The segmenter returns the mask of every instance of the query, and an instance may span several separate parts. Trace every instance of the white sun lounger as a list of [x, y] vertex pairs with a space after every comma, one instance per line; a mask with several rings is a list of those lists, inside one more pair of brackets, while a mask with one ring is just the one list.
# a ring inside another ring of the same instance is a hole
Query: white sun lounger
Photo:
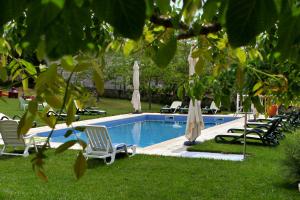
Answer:
[[[33, 135], [18, 136], [17, 130], [18, 128], [18, 122], [14, 120], [2, 120], [4, 121], [0, 121], [0, 134], [1, 134], [4, 145], [0, 152], [0, 156], [3, 155], [8, 155], [23, 156], [25, 157], [29, 155], [28, 151], [30, 147], [34, 146], [37, 152], [37, 148], [34, 139]], [[25, 148], [23, 152], [24, 153], [14, 153], [6, 152], [6, 147], [10, 147], [8, 146], [15, 147], [23, 147]]]
[[[91, 126], [84, 126], [85, 128], [84, 132], [85, 132], [88, 138], [88, 145], [85, 150], [84, 155], [87, 159], [90, 158], [99, 158], [104, 159], [105, 164], [111, 164], [114, 162], [116, 154], [120, 152], [123, 152], [128, 153], [128, 149], [131, 149], [131, 156], [135, 155], [136, 151], [136, 146], [134, 145], [128, 145], [124, 143], [120, 143], [116, 144], [112, 143], [110, 138], [106, 127], [104, 126], [100, 126], [95, 125]], [[111, 158], [109, 162], [106, 161], [106, 158]]]
[[180, 101], [173, 101], [171, 105], [172, 106], [169, 106], [167, 105], [161, 108], [160, 113], [176, 113], [177, 110], [180, 109], [180, 108], [182, 104], [182, 102]]

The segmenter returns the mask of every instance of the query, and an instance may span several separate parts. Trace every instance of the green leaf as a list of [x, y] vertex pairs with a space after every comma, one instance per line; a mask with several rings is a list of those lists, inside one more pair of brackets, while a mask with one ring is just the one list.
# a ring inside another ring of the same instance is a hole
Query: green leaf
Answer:
[[47, 124], [50, 128], [55, 128], [56, 117], [53, 115], [46, 116], [48, 115], [45, 113], [38, 112], [38, 114], [41, 120]]
[[244, 82], [244, 68], [240, 65], [237, 66], [236, 77], [236, 81], [237, 87], [239, 91], [242, 91]]
[[36, 55], [39, 61], [42, 61], [44, 58], [46, 54], [45, 40], [43, 39], [39, 41], [36, 52]]
[[83, 149], [85, 149], [87, 146], [86, 142], [84, 140], [78, 139], [77, 140], [78, 142]]
[[26, 13], [27, 14], [26, 23], [30, 31], [26, 32], [25, 40], [30, 43], [30, 47], [36, 49], [41, 38], [44, 37], [45, 39], [45, 46], [46, 52], [48, 57], [57, 59], [64, 55], [72, 55], [78, 52], [79, 49], [86, 49], [86, 40], [84, 40], [85, 34], [85, 27], [90, 27], [91, 21], [91, 8], [89, 7], [90, 3], [85, 3], [79, 8], [74, 0], [66, 1], [63, 7], [59, 5], [56, 1], [51, 1], [47, 0], [42, 2], [38, 1], [31, 6]]
[[260, 81], [256, 83], [253, 87], [252, 91], [254, 92], [258, 90], [263, 86], [263, 82], [261, 81]]
[[69, 131], [68, 129], [64, 135], [65, 138], [67, 138], [71, 135], [73, 134], [73, 130], [69, 129]]
[[235, 53], [240, 63], [244, 64], [246, 62], [247, 56], [245, 51], [241, 48], [237, 48], [235, 51]]
[[248, 44], [251, 41], [255, 39], [256, 35], [268, 29], [273, 26], [277, 19], [277, 11], [276, 6], [273, 0], [229, 0], [228, 9], [226, 15], [226, 25], [228, 36], [229, 41], [232, 46], [236, 47]]
[[183, 99], [184, 89], [183, 85], [179, 87], [177, 91], [177, 95], [179, 99]]
[[279, 38], [278, 39], [278, 50], [279, 50], [281, 54], [283, 59], [289, 59], [295, 62], [300, 62], [300, 33], [300, 15], [298, 16], [291, 16], [285, 15], [280, 18], [279, 26], [278, 31]]
[[104, 91], [104, 78], [102, 73], [100, 69], [95, 69], [93, 73], [93, 80], [95, 84], [97, 90], [99, 94], [102, 94]]
[[135, 41], [131, 40], [128, 40], [125, 44], [123, 48], [123, 52], [125, 56], [128, 56], [132, 51], [135, 47], [136, 44]]
[[154, 58], [154, 63], [155, 61], [156, 65], [163, 68], [163, 67], [167, 67], [167, 66], [173, 58], [176, 52], [177, 46], [177, 41], [175, 37], [173, 36], [171, 36], [165, 43], [161, 43], [158, 49]]
[[74, 72], [79, 72], [89, 69], [91, 66], [92, 65], [89, 59], [87, 58], [81, 57], [77, 57], [76, 59], [77, 63], [75, 67]]
[[214, 16], [217, 15], [217, 10], [219, 6], [221, 0], [207, 0], [204, 5], [203, 8], [203, 13], [202, 18], [206, 20], [207, 21], [211, 21]]
[[84, 126], [78, 126], [74, 128], [76, 130], [82, 132], [84, 132], [85, 128]]
[[69, 71], [73, 71], [73, 70], [75, 66], [75, 62], [72, 56], [68, 55], [64, 56], [63, 56], [61, 60], [61, 65], [65, 70]]
[[15, 51], [17, 52], [18, 56], [21, 56], [22, 54], [22, 48], [17, 44], [15, 47]]
[[29, 130], [32, 126], [35, 116], [31, 114], [26, 111], [23, 115], [19, 123], [17, 132], [18, 132], [19, 135], [25, 135]]
[[252, 97], [251, 99], [255, 107], [259, 113], [264, 113], [264, 107], [261, 102], [259, 97], [257, 95], [256, 97]]
[[133, 39], [138, 39], [142, 34], [145, 22], [146, 12], [146, 5], [144, 0], [95, 0], [92, 2], [92, 6], [95, 13], [99, 18], [111, 24], [115, 29], [119, 33], [125, 37]]
[[171, 10], [170, 1], [171, 0], [156, 0], [156, 4], [159, 9], [161, 13], [166, 13]]
[[56, 108], [61, 108], [62, 104], [62, 99], [58, 96], [51, 93], [45, 93], [45, 99], [46, 101], [51, 107]]
[[0, 0], [0, 26], [1, 26], [7, 22], [13, 20], [11, 19], [16, 19], [20, 16], [21, 16], [27, 6], [29, 2], [30, 1], [24, 0]]
[[22, 84], [24, 92], [26, 92], [28, 89], [28, 78], [26, 74], [22, 74], [21, 78], [22, 76]]
[[184, 0], [183, 3], [183, 7], [184, 9], [183, 14], [185, 22], [189, 24], [192, 21], [195, 14], [202, 5], [202, 1], [200, 0]]
[[154, 8], [154, 0], [148, 0], [144, 1], [146, 2], [146, 13], [147, 17], [148, 17], [152, 16]]
[[66, 124], [69, 126], [75, 119], [76, 109], [74, 103], [73, 99], [72, 101], [71, 99], [70, 102], [67, 106], [67, 113]]
[[77, 143], [77, 140], [70, 140], [62, 144], [55, 150], [55, 154], [61, 153], [65, 151]]
[[4, 67], [0, 67], [0, 78], [4, 83], [6, 81], [8, 77], [6, 68]]
[[28, 111], [32, 114], [34, 115], [34, 113], [35, 115], [38, 109], [38, 102], [35, 100], [31, 100], [28, 105]]
[[37, 72], [35, 66], [29, 62], [23, 59], [19, 59], [19, 61], [25, 68], [26, 72], [30, 74], [31, 75], [36, 75]]
[[[48, 3], [52, 3], [61, 9], [64, 7], [65, 0], [46, 0], [42, 1], [42, 5], [44, 2], [44, 4]], [[78, 0], [75, 0], [76, 3], [78, 3]]]
[[205, 62], [206, 62], [202, 55], [198, 57], [198, 60], [195, 66], [195, 70], [196, 74], [201, 75], [203, 75], [205, 71]]
[[83, 155], [82, 151], [80, 151], [77, 156], [77, 158], [74, 165], [74, 171], [77, 179], [81, 178], [84, 174], [86, 170], [87, 166], [87, 163], [85, 157]]

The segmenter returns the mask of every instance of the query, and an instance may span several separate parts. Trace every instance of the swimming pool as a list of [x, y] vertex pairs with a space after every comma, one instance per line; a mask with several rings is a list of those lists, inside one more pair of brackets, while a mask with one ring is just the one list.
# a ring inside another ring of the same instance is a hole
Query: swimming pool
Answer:
[[[109, 134], [113, 143], [120, 143], [135, 144], [139, 147], [146, 147], [155, 144], [184, 135], [186, 126], [186, 121], [187, 117], [183, 115], [142, 115], [139, 116], [122, 119], [103, 122], [97, 123], [92, 125], [105, 125], [108, 129]], [[233, 117], [227, 117], [205, 116], [204, 118], [205, 128], [211, 127], [219, 124], [231, 121], [237, 118]], [[68, 129], [62, 129], [58, 130], [55, 130], [51, 138], [51, 142], [64, 142], [75, 138], [75, 136], [71, 136], [67, 138], [64, 137], [64, 135]], [[87, 141], [86, 134], [82, 132], [76, 131], [77, 136], [83, 140]], [[50, 132], [43, 132], [38, 134], [38, 136], [47, 136]]]

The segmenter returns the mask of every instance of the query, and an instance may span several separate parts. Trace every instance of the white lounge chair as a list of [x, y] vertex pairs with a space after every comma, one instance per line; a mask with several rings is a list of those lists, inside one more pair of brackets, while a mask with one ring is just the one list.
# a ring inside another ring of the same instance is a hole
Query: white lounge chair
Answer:
[[170, 105], [172, 106], [165, 105], [167, 106], [162, 107], [160, 111], [162, 113], [174, 113], [181, 107], [182, 103], [181, 101], [175, 101]]
[[[14, 120], [18, 122], [20, 121], [21, 117], [22, 116], [16, 115], [15, 114], [12, 118], [2, 113], [0, 113], [0, 120]], [[35, 121], [33, 121], [32, 127], [36, 127], [37, 126], [37, 122]]]
[[[23, 156], [25, 157], [29, 155], [29, 148], [33, 146], [37, 152], [37, 148], [34, 139], [33, 135], [18, 136], [17, 130], [18, 126], [18, 122], [14, 120], [2, 120], [4, 121], [0, 121], [0, 131], [4, 145], [0, 152], [0, 156], [3, 155], [8, 155]], [[7, 152], [5, 151], [8, 146], [15, 147], [23, 147], [25, 148], [23, 152], [24, 153], [13, 153]]]
[[20, 109], [25, 111], [28, 107], [28, 102], [24, 99], [22, 98], [24, 97], [19, 97], [18, 100], [19, 98]]
[[[128, 145], [124, 143], [120, 143], [116, 144], [112, 143], [106, 127], [104, 126], [90, 125], [92, 126], [84, 126], [85, 128], [84, 132], [85, 132], [88, 138], [88, 145], [85, 150], [84, 155], [87, 159], [90, 158], [99, 158], [104, 159], [105, 164], [111, 164], [114, 162], [116, 154], [120, 152], [124, 152], [127, 154], [129, 148], [132, 151], [131, 156], [135, 155], [136, 151], [136, 146], [134, 145]], [[110, 157], [111, 158], [109, 162], [105, 161], [107, 160], [105, 159]]]
[[75, 100], [74, 99], [74, 104], [76, 108], [76, 114], [81, 114], [85, 115], [83, 114], [92, 115], [99, 115], [103, 114], [106, 115], [106, 111], [93, 108], [83, 108], [80, 102], [81, 101]]

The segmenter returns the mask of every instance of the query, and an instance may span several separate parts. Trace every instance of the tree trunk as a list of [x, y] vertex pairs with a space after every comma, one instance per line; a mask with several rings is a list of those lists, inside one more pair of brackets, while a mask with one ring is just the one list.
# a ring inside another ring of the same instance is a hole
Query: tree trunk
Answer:
[[151, 110], [152, 99], [151, 84], [151, 79], [149, 79], [148, 84], [148, 109]]

